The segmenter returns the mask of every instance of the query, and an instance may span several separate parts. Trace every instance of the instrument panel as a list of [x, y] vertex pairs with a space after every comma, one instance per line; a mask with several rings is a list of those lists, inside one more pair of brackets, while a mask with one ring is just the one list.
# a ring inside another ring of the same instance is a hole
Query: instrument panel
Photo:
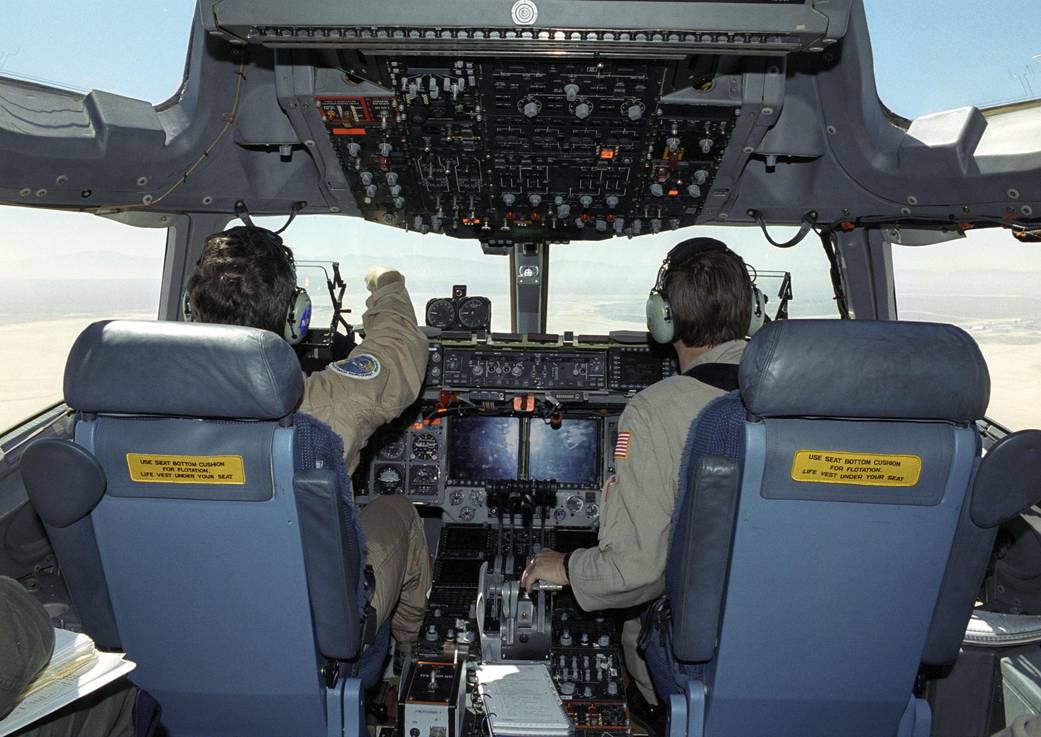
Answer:
[[618, 434], [617, 421], [629, 398], [637, 391], [678, 371], [669, 348], [613, 339], [609, 336], [573, 337], [468, 334], [458, 337], [432, 339], [423, 394], [407, 417], [380, 430], [369, 443], [354, 486], [359, 503], [381, 494], [404, 495], [416, 503], [439, 507], [447, 521], [480, 524], [498, 521], [499, 515], [515, 513], [500, 500], [534, 498], [544, 501], [533, 513], [549, 526], [594, 527], [598, 524], [602, 487], [614, 471], [612, 453]]
[[710, 190], [740, 111], [740, 97], [714, 92], [714, 62], [711, 57], [676, 60], [611, 60], [598, 57], [547, 59], [489, 59], [473, 56], [371, 57], [355, 56], [352, 73], [367, 83], [357, 95], [316, 96], [313, 102], [364, 218], [414, 231], [442, 233], [496, 244], [525, 241], [596, 240], [618, 235], [633, 236], [695, 224]]

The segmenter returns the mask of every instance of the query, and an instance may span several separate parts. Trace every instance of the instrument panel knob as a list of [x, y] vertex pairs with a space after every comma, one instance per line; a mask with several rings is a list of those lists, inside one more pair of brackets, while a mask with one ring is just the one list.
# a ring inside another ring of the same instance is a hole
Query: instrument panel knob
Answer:
[[583, 120], [589, 117], [592, 112], [592, 106], [586, 102], [582, 102], [575, 106], [575, 114], [578, 119]]
[[564, 86], [564, 91], [566, 98], [567, 102], [573, 102], [577, 99], [579, 92], [579, 88], [577, 84], [571, 83]]

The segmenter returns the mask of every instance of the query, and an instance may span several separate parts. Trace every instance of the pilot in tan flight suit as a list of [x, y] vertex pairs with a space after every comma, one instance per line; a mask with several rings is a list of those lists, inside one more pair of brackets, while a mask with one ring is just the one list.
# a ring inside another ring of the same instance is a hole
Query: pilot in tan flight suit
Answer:
[[[373, 268], [364, 279], [370, 293], [363, 318], [365, 338], [348, 357], [306, 377], [300, 410], [329, 425], [343, 439], [348, 475], [356, 469], [361, 450], [375, 430], [397, 417], [418, 398], [426, 368], [428, 340], [418, 325], [403, 275], [390, 269]], [[209, 236], [187, 289], [186, 310], [194, 321], [262, 327], [282, 335], [290, 342], [298, 342], [306, 331], [310, 315], [310, 299], [297, 285], [292, 253], [275, 233], [256, 227], [240, 226]], [[404, 497], [380, 497], [372, 500], [359, 514], [365, 538], [365, 559], [376, 575], [372, 604], [381, 625], [392, 612], [391, 632], [401, 646], [414, 642], [419, 634], [430, 581], [428, 553], [422, 525], [415, 509]]]
[[[719, 241], [698, 237], [678, 244], [665, 260], [647, 306], [649, 328], [656, 341], [673, 343], [683, 374], [657, 382], [635, 395], [620, 417], [614, 456], [615, 474], [604, 487], [597, 547], [572, 551], [569, 555], [547, 549], [538, 553], [525, 570], [521, 584], [529, 588], [537, 579], [570, 586], [579, 605], [589, 611], [627, 608], [651, 602], [664, 593], [666, 554], [684, 447], [692, 421], [711, 400], [736, 387], [736, 369], [746, 344], [745, 337], [757, 327], [752, 318], [763, 314], [743, 260]], [[635, 647], [640, 628], [639, 619], [631, 619], [623, 627], [623, 646], [629, 671], [644, 698], [652, 705], [657, 703], [647, 668]]]

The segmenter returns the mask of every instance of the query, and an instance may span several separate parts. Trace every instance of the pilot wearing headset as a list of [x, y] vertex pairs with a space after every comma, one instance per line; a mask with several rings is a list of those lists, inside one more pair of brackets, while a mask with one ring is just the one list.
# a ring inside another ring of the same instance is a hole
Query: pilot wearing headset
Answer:
[[[372, 268], [364, 278], [370, 294], [363, 317], [365, 339], [348, 357], [306, 377], [300, 410], [329, 425], [342, 438], [348, 475], [357, 468], [361, 450], [375, 430], [397, 417], [419, 397], [427, 361], [428, 340], [418, 325], [403, 275], [389, 268]], [[184, 307], [187, 321], [259, 327], [280, 334], [291, 344], [299, 343], [307, 334], [312, 306], [306, 291], [298, 286], [292, 253], [276, 233], [247, 224], [208, 236], [195, 270], [188, 281]], [[375, 573], [375, 591], [371, 602], [381, 625], [392, 612], [391, 632], [403, 649], [416, 640], [422, 622], [430, 576], [425, 538], [418, 514], [405, 497], [377, 497], [359, 513], [365, 537], [365, 558]]]
[[[647, 323], [654, 340], [674, 345], [683, 374], [664, 379], [636, 394], [621, 415], [613, 458], [616, 471], [603, 490], [598, 547], [563, 553], [547, 549], [538, 553], [525, 569], [520, 583], [529, 589], [536, 579], [570, 586], [579, 605], [586, 610], [621, 609], [649, 603], [664, 593], [665, 556], [683, 451], [691, 422], [711, 400], [737, 387], [737, 369], [748, 337], [763, 325], [765, 302], [755, 288], [743, 260], [718, 240], [697, 237], [674, 246], [663, 263], [647, 303]], [[634, 618], [623, 628], [623, 645], [629, 669], [643, 696], [652, 706], [656, 701], [647, 668], [634, 649], [640, 625]]]

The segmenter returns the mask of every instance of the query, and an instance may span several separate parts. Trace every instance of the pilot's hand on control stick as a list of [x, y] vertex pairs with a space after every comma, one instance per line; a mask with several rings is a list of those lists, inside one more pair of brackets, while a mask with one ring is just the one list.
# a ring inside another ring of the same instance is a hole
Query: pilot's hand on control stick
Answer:
[[364, 278], [365, 285], [370, 292], [375, 292], [378, 288], [402, 279], [404, 278], [399, 272], [392, 268], [379, 266], [374, 266], [369, 269]]
[[538, 580], [561, 585], [566, 585], [570, 583], [568, 579], [564, 564], [565, 554], [551, 549], [543, 549], [534, 556], [525, 569], [521, 578], [521, 586], [530, 591], [533, 584]]

